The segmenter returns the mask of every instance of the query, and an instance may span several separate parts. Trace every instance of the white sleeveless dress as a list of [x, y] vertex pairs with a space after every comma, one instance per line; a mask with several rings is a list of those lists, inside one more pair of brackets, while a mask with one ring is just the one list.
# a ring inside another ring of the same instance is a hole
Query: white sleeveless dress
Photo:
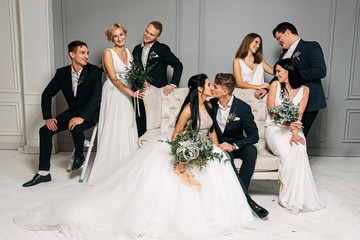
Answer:
[[[257, 233], [248, 229], [259, 229], [260, 221], [254, 217], [242, 189], [234, 172], [230, 162], [210, 161], [206, 167], [200, 171], [196, 166], [191, 170], [197, 181], [201, 183], [201, 188], [186, 185], [177, 174], [173, 172], [173, 160], [169, 144], [155, 140], [149, 143], [121, 162], [120, 167], [106, 179], [91, 187], [86, 187], [75, 195], [66, 200], [59, 200], [51, 201], [52, 205], [42, 206], [39, 210], [15, 219], [16, 224], [26, 229], [36, 230], [58, 231], [70, 238], [78, 239], [97, 240], [101, 239], [112, 240], [144, 239], [169, 240], [193, 240], [244, 239], [249, 234]], [[200, 112], [201, 120], [200, 133], [207, 133], [212, 124], [212, 118], [205, 112]], [[219, 148], [215, 147], [215, 151], [222, 152]]]
[[246, 65], [242, 59], [238, 59], [241, 67], [241, 73], [242, 81], [250, 84], [257, 85], [261, 85], [263, 82], [264, 84], [264, 70], [262, 62], [258, 64], [257, 63], [257, 68], [255, 72]]
[[[291, 133], [288, 128], [274, 122], [268, 114], [266, 121], [265, 128], [265, 139], [269, 148], [274, 154], [278, 156], [279, 170], [279, 177], [281, 181], [279, 196], [279, 204], [292, 212], [292, 213], [297, 214], [300, 212], [320, 210], [326, 206], [320, 201], [314, 181], [309, 162], [307, 151], [307, 145], [297, 144], [290, 145]], [[280, 83], [278, 83], [275, 101], [275, 106], [280, 105], [283, 100], [281, 96], [281, 90]], [[303, 95], [303, 87], [302, 85], [297, 94], [292, 101], [295, 105], [301, 102]], [[305, 137], [302, 132], [298, 132], [300, 136], [305, 139]]]
[[[131, 97], [114, 86], [109, 77], [104, 66], [104, 68], [106, 75], [106, 80], [103, 85], [99, 120], [98, 127], [97, 150], [96, 155], [89, 179], [89, 182], [94, 184], [102, 178], [107, 177], [112, 170], [118, 168], [121, 161], [135, 151], [138, 147], [137, 141], [138, 137], [136, 122], [135, 117], [135, 113]], [[131, 88], [131, 85], [126, 81], [122, 80], [126, 72], [125, 67], [130, 67], [132, 59], [129, 49], [126, 49], [127, 55], [127, 61], [126, 66], [122, 61], [118, 55], [110, 48], [115, 70], [117, 76], [127, 87]]]

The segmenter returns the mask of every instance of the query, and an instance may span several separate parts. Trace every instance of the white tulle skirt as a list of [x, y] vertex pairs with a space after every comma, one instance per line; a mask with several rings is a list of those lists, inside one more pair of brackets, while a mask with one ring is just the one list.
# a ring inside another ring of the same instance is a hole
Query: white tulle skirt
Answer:
[[[246, 198], [229, 161], [225, 164], [217, 161], [209, 162], [208, 166], [200, 171], [197, 167], [191, 170], [197, 181], [201, 183], [201, 188], [186, 185], [173, 171], [173, 157], [170, 153], [170, 147], [166, 142], [152, 141], [121, 162], [119, 169], [113, 170], [106, 179], [85, 187], [75, 195], [70, 192], [68, 197], [60, 196], [46, 206], [32, 212], [25, 216], [18, 217], [13, 221], [23, 228], [31, 230], [40, 230], [59, 231], [68, 238], [117, 240], [134, 239], [192, 240], [223, 239], [241, 239], [249, 233], [248, 229], [259, 229], [259, 221], [254, 216], [247, 202]], [[222, 151], [217, 147], [215, 151]]]

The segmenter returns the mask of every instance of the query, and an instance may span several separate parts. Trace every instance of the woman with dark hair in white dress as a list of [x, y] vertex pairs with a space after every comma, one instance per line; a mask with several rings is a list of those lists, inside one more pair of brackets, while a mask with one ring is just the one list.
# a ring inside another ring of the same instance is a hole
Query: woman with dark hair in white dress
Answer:
[[[16, 218], [15, 222], [22, 227], [31, 230], [42, 230], [59, 231], [66, 236], [74, 238], [117, 240], [131, 239], [196, 240], [238, 239], [246, 236], [244, 230], [256, 228], [259, 222], [255, 219], [233, 169], [230, 162], [209, 161], [206, 167], [201, 170], [196, 166], [190, 170], [201, 185], [187, 185], [174, 171], [173, 158], [169, 144], [155, 140], [149, 143], [121, 162], [119, 169], [114, 169], [107, 179], [100, 181], [92, 187], [86, 187], [76, 195], [65, 201], [54, 201], [53, 206], [47, 206], [25, 216]], [[184, 103], [171, 139], [175, 139], [179, 131], [183, 129], [187, 121], [191, 119], [194, 128], [198, 129], [200, 133], [213, 135], [214, 151], [223, 154], [222, 150], [216, 146], [218, 143], [211, 116], [211, 106], [205, 99], [211, 95], [210, 82], [205, 74], [199, 74], [189, 78], [189, 93]]]

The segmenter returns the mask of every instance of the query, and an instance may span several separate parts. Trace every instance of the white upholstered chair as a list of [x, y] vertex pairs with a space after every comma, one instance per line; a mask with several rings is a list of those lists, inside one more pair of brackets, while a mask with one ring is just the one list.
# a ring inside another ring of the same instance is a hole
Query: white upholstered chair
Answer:
[[[152, 86], [145, 96], [144, 101], [147, 119], [147, 131], [143, 136], [139, 138], [139, 145], [141, 146], [147, 143], [152, 138], [161, 135], [171, 133], [173, 132], [176, 119], [180, 110], [182, 104], [188, 92], [188, 88], [176, 88], [169, 96], [165, 96], [162, 92], [162, 89]], [[249, 104], [252, 108], [255, 121], [259, 130], [259, 141], [256, 145], [258, 152], [255, 169], [252, 179], [271, 180], [278, 180], [278, 164], [277, 157], [272, 154], [266, 147], [266, 143], [264, 137], [265, 127], [264, 127], [267, 114], [266, 103], [267, 96], [260, 100], [259, 100], [254, 97], [254, 90], [242, 89], [236, 88], [233, 94], [238, 98]], [[241, 165], [241, 159], [235, 159], [235, 165], [239, 168]]]

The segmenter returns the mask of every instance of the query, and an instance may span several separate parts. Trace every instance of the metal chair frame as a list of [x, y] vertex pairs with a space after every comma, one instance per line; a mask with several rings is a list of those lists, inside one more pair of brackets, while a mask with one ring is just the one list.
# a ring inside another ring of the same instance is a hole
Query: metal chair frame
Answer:
[[[97, 132], [98, 127], [97, 124], [96, 124], [93, 130], [92, 135], [90, 141], [85, 139], [84, 143], [84, 147], [86, 147], [88, 148], [84, 162], [82, 171], [80, 176], [79, 183], [82, 183], [84, 179], [88, 165], [89, 160], [91, 155], [91, 153], [94, 143]], [[74, 149], [71, 156], [69, 160], [69, 163], [66, 172], [71, 172], [71, 168], [73, 163], [74, 158], [75, 148]]]

